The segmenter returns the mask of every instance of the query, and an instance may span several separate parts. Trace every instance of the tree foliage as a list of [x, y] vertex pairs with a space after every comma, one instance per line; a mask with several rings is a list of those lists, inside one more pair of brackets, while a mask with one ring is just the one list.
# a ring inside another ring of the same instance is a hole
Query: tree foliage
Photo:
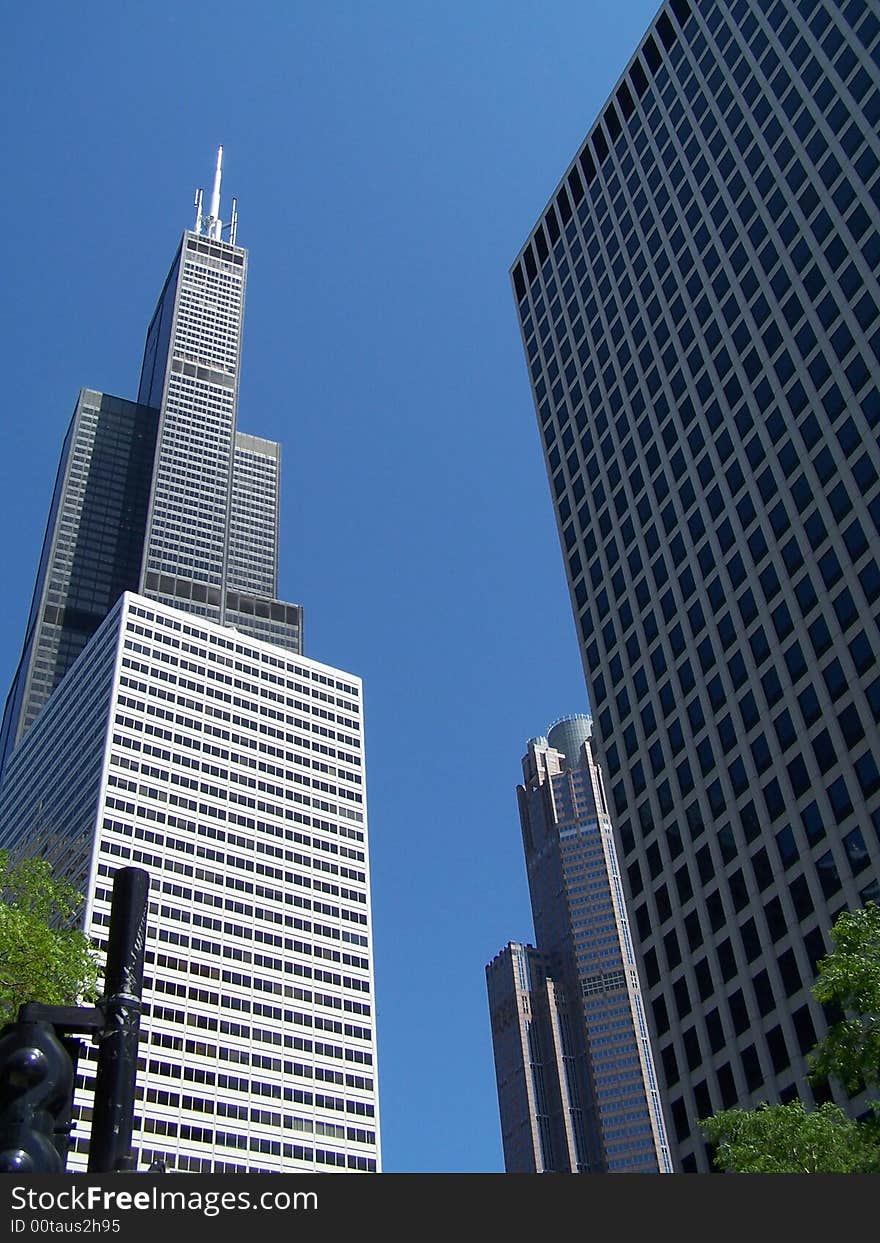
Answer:
[[98, 975], [98, 963], [88, 938], [74, 922], [84, 899], [71, 884], [54, 876], [50, 862], [43, 859], [25, 859], [13, 866], [7, 852], [0, 851], [0, 1026], [15, 1019], [20, 1005], [32, 1001], [62, 1005], [94, 999]]
[[831, 1026], [825, 1037], [818, 1043], [809, 1060], [813, 1078], [836, 1077], [849, 1093], [855, 1093], [864, 1086], [875, 1087], [880, 1083], [880, 907], [871, 901], [861, 910], [841, 914], [831, 931], [835, 950], [819, 963], [817, 980], [812, 990], [819, 1003], [837, 1006], [846, 1016]]
[[[829, 1103], [808, 1112], [799, 1100], [786, 1104], [762, 1104], [755, 1110], [727, 1109], [700, 1123], [709, 1141], [717, 1146], [714, 1158], [717, 1168], [740, 1173], [880, 1173], [880, 1105], [874, 1103], [871, 1115], [861, 1121], [850, 1118], [836, 1105]], [[880, 1085], [880, 907], [871, 901], [862, 909], [841, 914], [831, 932], [834, 950], [819, 962], [813, 994], [820, 1003], [837, 1008], [844, 1016], [832, 1026], [807, 1059], [813, 1081], [838, 1080], [849, 1094]]]
[[724, 1111], [701, 1123], [708, 1140], [717, 1146], [714, 1163], [720, 1168], [739, 1173], [880, 1173], [880, 1147], [865, 1125], [847, 1117], [837, 1105], [825, 1102], [818, 1110], [807, 1112], [799, 1100], [783, 1105], [762, 1104], [758, 1109], [750, 1111], [735, 1109]]

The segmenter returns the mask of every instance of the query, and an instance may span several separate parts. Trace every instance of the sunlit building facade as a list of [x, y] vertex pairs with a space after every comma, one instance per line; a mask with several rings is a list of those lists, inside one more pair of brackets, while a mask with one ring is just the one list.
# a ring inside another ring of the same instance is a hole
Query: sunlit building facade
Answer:
[[[24, 649], [4, 720], [5, 762], [0, 797], [0, 845], [19, 855], [43, 853], [86, 894], [85, 929], [105, 950], [113, 874], [119, 866], [140, 866], [150, 873], [145, 985], [134, 1141], [139, 1169], [158, 1163], [176, 1171], [378, 1171], [380, 1159], [361, 682], [357, 677], [302, 656], [302, 609], [276, 598], [280, 446], [236, 429], [247, 252], [235, 244], [235, 212], [227, 240], [219, 221], [219, 161], [210, 213], [183, 235], [149, 329], [137, 404], [84, 389], [80, 396], [59, 469]], [[72, 1170], [86, 1168], [96, 1054], [89, 1048], [79, 1064]]]

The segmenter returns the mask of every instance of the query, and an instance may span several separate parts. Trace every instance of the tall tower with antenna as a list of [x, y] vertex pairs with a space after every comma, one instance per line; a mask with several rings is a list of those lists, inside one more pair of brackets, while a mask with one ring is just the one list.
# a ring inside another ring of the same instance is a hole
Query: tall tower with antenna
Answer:
[[[228, 226], [221, 221], [222, 151], [219, 147], [208, 217], [202, 215], [202, 190], [197, 191], [195, 228], [185, 232], [173, 261], [148, 330], [138, 401], [159, 410], [159, 430], [139, 589], [172, 605], [265, 637], [293, 648], [299, 646], [300, 615], [295, 607], [277, 602], [274, 580], [260, 605], [248, 597], [229, 562], [230, 532], [243, 513], [236, 506], [236, 454], [243, 455], [236, 431], [243, 320], [248, 252], [236, 245], [237, 211], [234, 205]], [[251, 503], [257, 547], [275, 540], [272, 518]]]
[[[220, 215], [221, 148], [207, 218], [198, 192], [196, 223], [180, 240], [148, 331], [137, 403], [83, 389], [64, 445], [23, 650], [4, 718], [0, 806], [0, 846], [20, 855], [45, 854], [86, 896], [84, 928], [104, 949], [113, 871], [131, 861], [151, 874], [142, 1050], [134, 1140], [140, 1162], [191, 1172], [377, 1170], [379, 1153], [361, 683], [357, 677], [302, 656], [301, 607], [277, 599], [279, 445], [236, 429], [247, 252], [235, 244], [237, 212], [225, 226]], [[94, 1062], [89, 1050], [79, 1065], [74, 1169], [85, 1168]]]
[[218, 153], [209, 217], [201, 216], [202, 191], [198, 191], [196, 227], [183, 233], [148, 329], [137, 402], [86, 389], [80, 393], [62, 453], [21, 659], [8, 697], [0, 731], [0, 780], [6, 761], [123, 590], [134, 590], [297, 652], [302, 647], [302, 608], [277, 598], [277, 538], [281, 451], [278, 444], [236, 430], [247, 252], [234, 244], [238, 221], [235, 200], [228, 226], [220, 220], [222, 146]]

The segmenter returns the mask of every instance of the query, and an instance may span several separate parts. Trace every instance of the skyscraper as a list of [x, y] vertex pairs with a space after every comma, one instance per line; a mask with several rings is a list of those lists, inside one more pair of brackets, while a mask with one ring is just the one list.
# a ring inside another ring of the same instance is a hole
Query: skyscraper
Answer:
[[[137, 404], [84, 389], [64, 445], [23, 651], [4, 719], [5, 764], [0, 792], [0, 845], [20, 853], [44, 853], [86, 893], [85, 928], [104, 949], [113, 871], [132, 862], [151, 874], [142, 1049], [134, 1142], [142, 1165], [160, 1159], [175, 1170], [377, 1170], [379, 1156], [361, 681], [301, 655], [301, 608], [276, 599], [280, 447], [236, 429], [246, 252], [236, 245], [235, 208], [227, 241], [221, 236], [219, 159], [209, 214], [183, 235], [149, 329]], [[84, 1168], [94, 1071], [91, 1049], [79, 1067], [74, 1168]]]
[[6, 706], [0, 739], [0, 768], [123, 590], [136, 591], [301, 652], [302, 609], [276, 599], [279, 445], [235, 430], [248, 253], [234, 244], [238, 218], [234, 206], [227, 242], [219, 226], [221, 147], [209, 214], [203, 217], [199, 190], [196, 228], [183, 234], [148, 330], [137, 404], [84, 389], [80, 394], [62, 452], [21, 660]]
[[621, 886], [615, 846], [600, 774], [592, 755], [590, 717], [576, 716], [557, 721], [546, 737], [531, 739], [523, 763], [524, 783], [517, 789], [537, 948], [510, 943], [486, 968], [506, 1171], [510, 1173], [671, 1172], [668, 1145]]
[[[723, 1106], [818, 1095], [806, 1081], [805, 1055], [827, 1024], [809, 989], [836, 913], [880, 894], [880, 637], [878, 627], [880, 268], [880, 24], [875, 5], [859, 0], [675, 0], [663, 5], [514, 264], [512, 277], [602, 762], [619, 841], [649, 1012], [681, 1168], [706, 1171], [709, 1162], [696, 1121]], [[836, 1099], [856, 1113], [864, 1104], [833, 1089]]]

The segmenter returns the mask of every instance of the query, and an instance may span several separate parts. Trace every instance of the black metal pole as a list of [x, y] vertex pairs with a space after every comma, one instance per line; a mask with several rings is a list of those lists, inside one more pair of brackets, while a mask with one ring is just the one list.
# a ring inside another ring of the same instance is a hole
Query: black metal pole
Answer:
[[114, 877], [105, 979], [105, 995], [102, 1005], [106, 1025], [100, 1037], [88, 1169], [90, 1173], [122, 1172], [134, 1169], [135, 1161], [131, 1149], [143, 978], [149, 874], [144, 870], [130, 867], [117, 870]]

